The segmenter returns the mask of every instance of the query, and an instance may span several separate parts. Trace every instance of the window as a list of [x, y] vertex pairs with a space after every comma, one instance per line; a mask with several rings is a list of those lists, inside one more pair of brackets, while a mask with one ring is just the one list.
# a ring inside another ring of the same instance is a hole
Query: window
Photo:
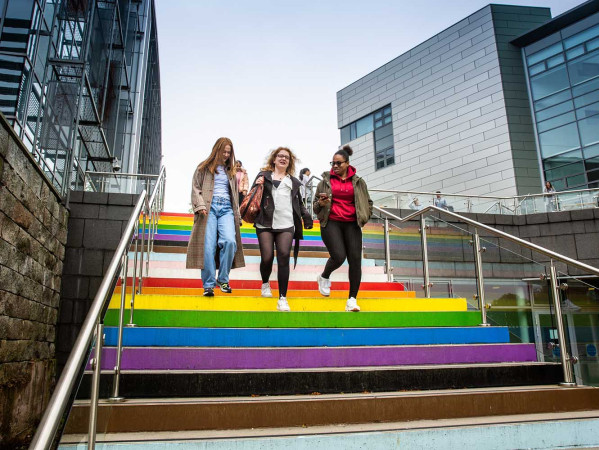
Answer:
[[562, 65], [536, 76], [531, 79], [531, 85], [533, 100], [540, 99], [570, 87], [568, 76], [568, 74], [564, 65]]
[[388, 105], [370, 114], [347, 125], [341, 129], [341, 145], [345, 144], [359, 137], [372, 132], [375, 128], [379, 128], [392, 122], [391, 113], [391, 106]]
[[[392, 123], [387, 124], [375, 129], [374, 135], [375, 143], [375, 164], [376, 170], [378, 170], [394, 164], [394, 157], [393, 136]], [[381, 122], [385, 121], [381, 118]]]
[[539, 134], [539, 140], [541, 148], [541, 153], [544, 159], [567, 151], [576, 149], [580, 147], [580, 143], [576, 123], [573, 123]]

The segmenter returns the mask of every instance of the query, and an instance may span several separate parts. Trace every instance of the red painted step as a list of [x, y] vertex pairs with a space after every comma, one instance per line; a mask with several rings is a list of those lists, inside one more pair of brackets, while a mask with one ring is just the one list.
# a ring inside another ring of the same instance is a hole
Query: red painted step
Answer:
[[[201, 279], [167, 278], [144, 278], [142, 286], [149, 287], [189, 288], [202, 288], [202, 283]], [[405, 291], [405, 287], [402, 283], [394, 282], [362, 282], [360, 286], [360, 290], [375, 291]], [[230, 282], [232, 289], [260, 289], [262, 284], [262, 280], [231, 280]], [[316, 281], [289, 281], [289, 290], [317, 290], [318, 288]], [[331, 289], [336, 290], [345, 290], [349, 289], [349, 282], [332, 281]], [[270, 281], [271, 289], [278, 289], [278, 281]], [[132, 278], [128, 278], [127, 285], [131, 287]]]

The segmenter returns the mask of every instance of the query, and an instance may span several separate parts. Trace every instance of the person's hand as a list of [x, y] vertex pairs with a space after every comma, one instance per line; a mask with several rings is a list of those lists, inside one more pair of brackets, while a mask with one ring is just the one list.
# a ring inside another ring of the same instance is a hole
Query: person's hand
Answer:
[[248, 192], [247, 190], [243, 190], [242, 193], [245, 197], [246, 196]]
[[331, 201], [328, 195], [329, 194], [322, 193], [320, 194], [319, 195], [318, 203], [320, 206], [324, 206], [327, 204]]
[[200, 214], [205, 217], [206, 215], [207, 217], [208, 211], [205, 209], [201, 210], [200, 209], [199, 214]]
[[264, 176], [260, 176], [255, 182], [256, 185], [260, 185], [264, 183]]

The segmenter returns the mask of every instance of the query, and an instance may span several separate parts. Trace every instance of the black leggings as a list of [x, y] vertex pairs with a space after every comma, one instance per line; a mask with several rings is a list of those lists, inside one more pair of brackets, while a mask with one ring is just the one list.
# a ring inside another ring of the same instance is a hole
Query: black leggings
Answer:
[[271, 274], [274, 258], [274, 249], [276, 245], [278, 271], [277, 276], [279, 287], [279, 296], [286, 297], [287, 293], [290, 269], [289, 266], [290, 255], [293, 237], [293, 231], [287, 230], [280, 231], [269, 229], [264, 229], [256, 228], [258, 239], [260, 252], [261, 256], [260, 271], [263, 283], [268, 283]]
[[330, 256], [321, 277], [328, 279], [333, 271], [340, 267], [347, 257], [349, 267], [349, 280], [350, 286], [349, 293], [349, 297], [357, 298], [361, 280], [362, 231], [356, 222], [343, 222], [328, 220], [326, 227], [321, 227], [321, 237], [329, 252]]

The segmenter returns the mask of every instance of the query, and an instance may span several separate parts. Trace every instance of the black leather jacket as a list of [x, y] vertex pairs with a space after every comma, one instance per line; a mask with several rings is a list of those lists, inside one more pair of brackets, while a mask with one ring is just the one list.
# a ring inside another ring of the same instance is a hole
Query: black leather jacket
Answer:
[[[313, 227], [313, 219], [301, 200], [300, 188], [301, 182], [296, 178], [291, 176], [292, 186], [291, 197], [292, 201], [294, 225], [295, 228], [294, 239], [298, 240], [303, 238], [303, 234], [302, 219], [305, 228], [309, 229]], [[256, 181], [259, 177], [264, 176], [264, 189], [261, 204], [260, 211], [254, 223], [265, 227], [272, 227], [273, 216], [275, 207], [272, 192], [273, 187], [271, 171], [261, 171], [255, 178], [252, 188], [256, 185]]]

